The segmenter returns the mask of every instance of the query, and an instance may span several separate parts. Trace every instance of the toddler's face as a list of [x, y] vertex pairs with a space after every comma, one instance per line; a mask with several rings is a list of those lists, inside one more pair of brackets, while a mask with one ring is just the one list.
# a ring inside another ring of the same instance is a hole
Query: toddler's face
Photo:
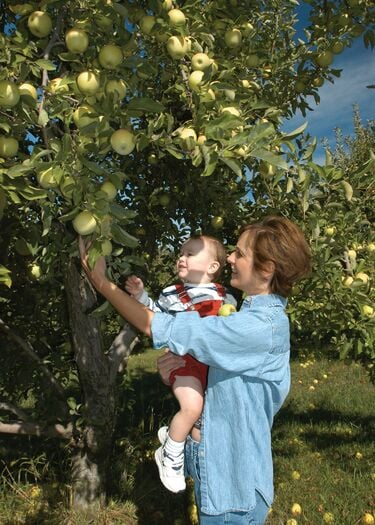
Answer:
[[181, 280], [195, 284], [208, 283], [212, 281], [212, 273], [213, 265], [216, 261], [210, 245], [205, 239], [189, 239], [182, 247], [176, 264], [178, 276]]

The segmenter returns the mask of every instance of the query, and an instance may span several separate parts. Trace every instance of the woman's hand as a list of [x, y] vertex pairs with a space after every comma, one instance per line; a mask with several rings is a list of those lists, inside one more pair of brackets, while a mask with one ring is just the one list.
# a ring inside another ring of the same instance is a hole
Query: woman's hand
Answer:
[[169, 378], [171, 373], [172, 372], [185, 365], [185, 361], [182, 357], [177, 355], [173, 353], [168, 349], [163, 353], [165, 354], [158, 358], [157, 363], [157, 368], [160, 375], [163, 383], [169, 386], [170, 384]]
[[106, 277], [106, 263], [104, 257], [100, 257], [97, 261], [94, 268], [90, 269], [88, 262], [88, 251], [90, 244], [86, 245], [82, 237], [79, 235], [79, 250], [81, 261], [82, 266], [89, 280], [98, 291], [100, 291], [102, 284], [108, 280]]

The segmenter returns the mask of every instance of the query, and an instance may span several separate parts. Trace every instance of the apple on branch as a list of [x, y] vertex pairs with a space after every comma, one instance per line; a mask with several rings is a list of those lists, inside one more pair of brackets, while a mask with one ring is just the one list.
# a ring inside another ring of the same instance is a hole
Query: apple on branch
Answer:
[[18, 151], [19, 145], [18, 140], [13, 137], [9, 137], [2, 135], [0, 137], [0, 157], [7, 158], [13, 157], [16, 156]]
[[85, 71], [80, 73], [77, 77], [76, 82], [79, 89], [83, 94], [88, 95], [93, 95], [99, 91], [100, 85], [100, 80], [99, 76], [92, 71]]
[[18, 86], [13, 82], [6, 80], [0, 80], [0, 107], [9, 108], [15, 106], [18, 102], [20, 98], [20, 92]]
[[87, 33], [81, 29], [77, 29], [73, 28], [68, 31], [65, 36], [65, 40], [67, 48], [71, 53], [77, 54], [84, 53], [88, 47], [89, 43], [89, 39]]
[[174, 9], [169, 10], [167, 14], [168, 14], [170, 24], [173, 26], [177, 27], [185, 25], [186, 21], [186, 18], [183, 12], [179, 9], [174, 8]]
[[84, 236], [88, 235], [94, 232], [97, 226], [97, 222], [95, 218], [91, 212], [87, 210], [84, 210], [75, 217], [72, 222], [73, 227], [78, 234]]
[[35, 11], [29, 15], [27, 24], [30, 31], [33, 35], [39, 38], [43, 38], [49, 35], [52, 30], [52, 21], [48, 13], [41, 11]]
[[99, 53], [98, 59], [101, 66], [106, 69], [116, 69], [122, 62], [124, 57], [121, 49], [118, 45], [110, 44], [102, 47]]
[[128, 155], [134, 150], [135, 146], [135, 138], [133, 133], [126, 129], [119, 129], [111, 135], [110, 142], [112, 147], [118, 154], [123, 155]]

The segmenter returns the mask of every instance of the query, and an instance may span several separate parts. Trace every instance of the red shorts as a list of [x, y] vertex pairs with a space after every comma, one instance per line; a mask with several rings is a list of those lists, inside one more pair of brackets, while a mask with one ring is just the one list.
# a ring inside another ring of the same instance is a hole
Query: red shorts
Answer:
[[188, 354], [187, 354], [182, 357], [185, 361], [185, 366], [179, 368], [171, 373], [169, 378], [171, 386], [173, 384], [177, 376], [190, 376], [195, 377], [201, 382], [203, 390], [205, 390], [207, 385], [208, 366], [196, 360], [195, 358]]

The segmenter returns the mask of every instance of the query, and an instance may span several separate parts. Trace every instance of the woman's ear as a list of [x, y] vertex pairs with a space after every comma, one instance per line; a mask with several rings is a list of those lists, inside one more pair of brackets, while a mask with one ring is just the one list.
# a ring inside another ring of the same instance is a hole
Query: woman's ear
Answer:
[[263, 274], [265, 278], [272, 278], [273, 274], [275, 273], [276, 267], [274, 262], [272, 261], [267, 261], [263, 266], [262, 270], [262, 274]]

